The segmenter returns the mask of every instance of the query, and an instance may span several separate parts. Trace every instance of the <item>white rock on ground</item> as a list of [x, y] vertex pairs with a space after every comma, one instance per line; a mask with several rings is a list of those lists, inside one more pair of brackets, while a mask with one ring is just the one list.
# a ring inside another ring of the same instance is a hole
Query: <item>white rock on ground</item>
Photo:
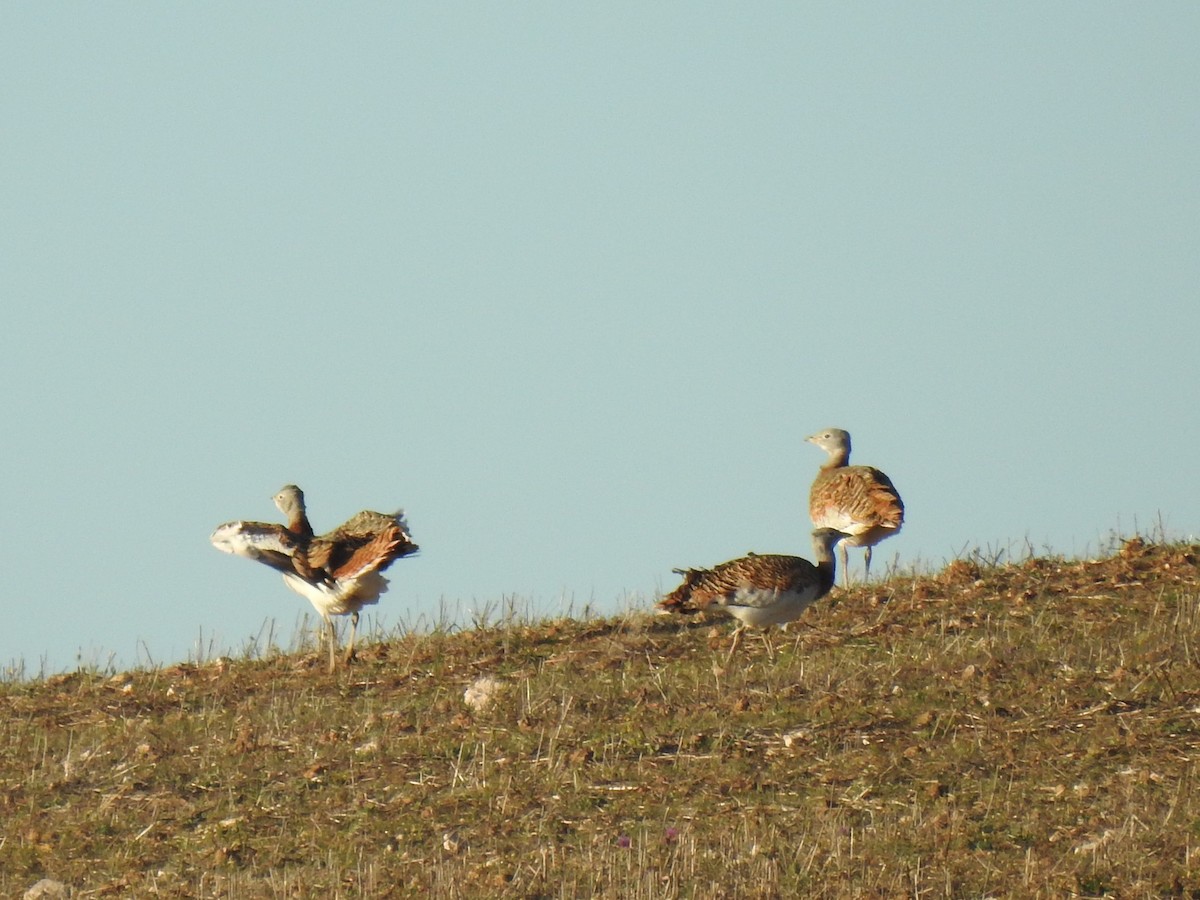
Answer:
[[477, 679], [465, 690], [463, 699], [465, 704], [475, 711], [479, 713], [494, 703], [502, 687], [502, 682], [489, 676], [485, 676]]
[[23, 893], [23, 900], [62, 900], [71, 896], [71, 890], [66, 884], [47, 878], [40, 880]]

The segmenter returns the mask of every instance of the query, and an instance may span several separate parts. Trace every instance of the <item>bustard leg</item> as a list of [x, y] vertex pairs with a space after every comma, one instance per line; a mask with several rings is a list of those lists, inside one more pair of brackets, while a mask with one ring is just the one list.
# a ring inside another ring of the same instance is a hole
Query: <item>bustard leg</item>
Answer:
[[762, 629], [761, 635], [768, 658], [769, 661], [774, 662], [775, 660], [775, 653], [773, 643], [769, 637], [770, 631], [770, 625]]
[[734, 633], [730, 648], [724, 660], [724, 665], [727, 665], [736, 651], [740, 643], [742, 634], [747, 629], [745, 625], [739, 624]]
[[847, 548], [844, 542], [839, 542], [837, 548], [840, 563], [842, 570], [842, 579], [844, 587], [849, 587], [850, 583], [850, 573], [848, 563], [848, 553]]
[[336, 666], [335, 648], [336, 642], [336, 634], [331, 617], [326, 614], [325, 619], [328, 644], [329, 660], [328, 671], [331, 675], [335, 670]]
[[864, 581], [869, 580], [869, 573], [872, 555], [872, 546], [868, 544], [865, 548], [865, 554], [864, 563], [865, 567], [864, 572]]
[[351, 613], [351, 629], [347, 648], [345, 653], [344, 660], [345, 664], [349, 664], [354, 655], [355, 648], [354, 648], [357, 624], [359, 620], [359, 612], [356, 610]]

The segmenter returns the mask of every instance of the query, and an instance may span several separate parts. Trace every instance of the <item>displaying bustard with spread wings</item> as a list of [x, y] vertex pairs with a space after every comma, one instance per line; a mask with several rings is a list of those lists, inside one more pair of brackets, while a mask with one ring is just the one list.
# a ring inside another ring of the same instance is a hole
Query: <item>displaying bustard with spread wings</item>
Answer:
[[828, 453], [828, 460], [822, 465], [810, 491], [810, 515], [814, 526], [834, 528], [848, 535], [839, 545], [844, 582], [848, 584], [847, 546], [865, 547], [865, 577], [869, 577], [873, 545], [899, 532], [904, 522], [904, 505], [892, 481], [881, 471], [869, 466], [849, 465], [851, 442], [849, 433], [841, 429], [829, 428], [804, 439]]
[[387, 514], [362, 510], [337, 528], [315, 536], [307, 518], [303, 492], [294, 485], [286, 485], [273, 499], [288, 521], [287, 526], [260, 522], [234, 521], [218, 526], [209, 539], [218, 550], [261, 562], [281, 572], [286, 585], [310, 601], [324, 621], [329, 650], [329, 672], [335, 669], [336, 636], [331, 616], [350, 615], [351, 629], [345, 656], [347, 662], [352, 658], [360, 609], [376, 603], [389, 584], [382, 572], [396, 560], [419, 551], [409, 532], [402, 512]]
[[813, 603], [831, 591], [835, 578], [834, 545], [847, 536], [832, 528], [820, 528], [811, 533], [815, 563], [796, 556], [772, 554], [753, 554], [726, 562], [709, 569], [678, 569], [673, 571], [683, 576], [683, 583], [658, 603], [658, 609], [668, 613], [692, 613], [718, 606], [739, 621], [727, 659], [731, 657], [746, 627], [766, 629], [773, 625], [783, 625], [795, 620]]

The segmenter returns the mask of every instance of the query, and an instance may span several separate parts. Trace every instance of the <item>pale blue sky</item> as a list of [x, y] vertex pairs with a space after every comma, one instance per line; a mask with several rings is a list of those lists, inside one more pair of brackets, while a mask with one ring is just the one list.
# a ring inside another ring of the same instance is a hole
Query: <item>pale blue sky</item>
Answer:
[[266, 568], [213, 551], [206, 536], [222, 520], [276, 518], [270, 497], [286, 481], [303, 486], [318, 530], [360, 509], [405, 507], [423, 555], [394, 566], [392, 589], [372, 613], [384, 627], [517, 595], [547, 612], [592, 601], [601, 611], [646, 604], [674, 582], [671, 567], [712, 563], [752, 550], [809, 554], [806, 491], [822, 455], [801, 438], [831, 424], [853, 432], [856, 460], [886, 469], [909, 507], [904, 533], [879, 547], [876, 560], [939, 565], [965, 547], [1022, 545], [1072, 554], [1094, 551], [1112, 531], [1163, 521], [1177, 537], [1200, 532], [1196, 377], [1200, 314], [1200, 5], [1180, 3], [549, 3], [6, 4], [0, 7], [0, 260], [2, 264], [0, 526], [5, 566], [0, 663], [64, 669], [77, 659], [130, 664], [187, 658], [200, 634], [235, 652], [271, 618], [287, 640], [307, 605]]

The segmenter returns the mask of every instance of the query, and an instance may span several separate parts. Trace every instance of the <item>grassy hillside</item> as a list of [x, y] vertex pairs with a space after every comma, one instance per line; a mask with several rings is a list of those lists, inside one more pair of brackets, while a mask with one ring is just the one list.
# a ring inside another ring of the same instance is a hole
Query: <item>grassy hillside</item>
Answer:
[[[612, 620], [521, 623], [454, 634], [411, 635], [364, 647], [357, 664], [330, 677], [312, 656], [178, 666], [115, 675], [79, 673], [0, 687], [0, 896], [15, 897], [43, 876], [66, 882], [79, 896], [198, 897], [761, 897], [1200, 896], [1200, 798], [1192, 791], [1200, 752], [1200, 670], [1195, 649], [1200, 621], [1200, 547], [1146, 544], [1135, 538], [1110, 558], [1085, 562], [1038, 559], [994, 567], [960, 559], [938, 574], [834, 593], [768, 647], [752, 634], [726, 666], [731, 621], [685, 622], [640, 613]], [[490, 706], [469, 707], [463, 691], [485, 676], [493, 680]]]

